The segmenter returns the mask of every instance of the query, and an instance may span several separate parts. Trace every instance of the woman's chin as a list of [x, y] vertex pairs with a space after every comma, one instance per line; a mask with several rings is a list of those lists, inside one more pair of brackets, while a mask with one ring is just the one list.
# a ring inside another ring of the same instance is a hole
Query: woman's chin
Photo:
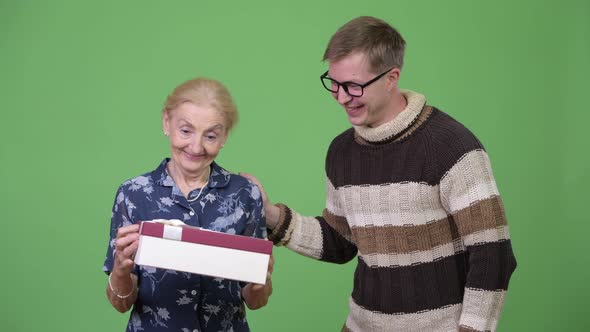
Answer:
[[185, 161], [185, 162], [181, 164], [182, 169], [187, 173], [198, 173], [202, 172], [205, 168], [209, 166], [208, 163], [207, 164], [205, 160], [201, 160], [197, 161]]

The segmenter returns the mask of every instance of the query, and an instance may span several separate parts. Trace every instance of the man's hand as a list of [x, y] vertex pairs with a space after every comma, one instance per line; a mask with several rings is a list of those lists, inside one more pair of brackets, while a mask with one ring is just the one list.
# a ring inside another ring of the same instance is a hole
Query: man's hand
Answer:
[[279, 220], [280, 213], [280, 209], [276, 206], [271, 203], [266, 192], [264, 188], [258, 179], [251, 174], [239, 172], [240, 175], [246, 178], [258, 186], [261, 192], [262, 197], [265, 211], [266, 223], [268, 228], [272, 229], [275, 227]]

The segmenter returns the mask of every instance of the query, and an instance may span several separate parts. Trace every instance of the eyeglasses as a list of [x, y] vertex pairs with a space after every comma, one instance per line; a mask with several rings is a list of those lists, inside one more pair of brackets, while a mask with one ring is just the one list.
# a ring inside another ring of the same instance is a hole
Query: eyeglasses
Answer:
[[378, 80], [395, 67], [393, 67], [380, 74], [364, 84], [360, 84], [352, 82], [339, 82], [329, 77], [328, 76], [328, 71], [321, 75], [320, 78], [324, 87], [329, 91], [333, 93], [338, 93], [340, 86], [349, 96], [356, 97], [360, 97], [363, 95], [364, 89], [370, 85]]

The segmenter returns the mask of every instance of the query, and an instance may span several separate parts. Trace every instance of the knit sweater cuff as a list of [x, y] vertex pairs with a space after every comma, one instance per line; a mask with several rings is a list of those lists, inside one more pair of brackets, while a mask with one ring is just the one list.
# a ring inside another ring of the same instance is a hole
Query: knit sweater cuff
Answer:
[[282, 246], [288, 243], [291, 234], [286, 231], [291, 228], [290, 227], [292, 220], [292, 211], [285, 205], [281, 203], [274, 204], [279, 208], [279, 219], [277, 223], [273, 229], [267, 228], [268, 238], [270, 240], [277, 246]]

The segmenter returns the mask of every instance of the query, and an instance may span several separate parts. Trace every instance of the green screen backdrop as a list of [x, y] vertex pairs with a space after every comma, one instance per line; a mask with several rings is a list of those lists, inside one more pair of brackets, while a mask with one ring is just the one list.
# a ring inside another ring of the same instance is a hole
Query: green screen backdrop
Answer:
[[[2, 226], [0, 288], [0, 331], [123, 331], [129, 314], [117, 314], [105, 297], [106, 276], [101, 270], [107, 245], [110, 213], [116, 189], [123, 181], [155, 168], [170, 151], [161, 130], [160, 110], [166, 96], [178, 83], [196, 76], [208, 76], [226, 83], [237, 103], [241, 119], [217, 161], [232, 171], [253, 173], [263, 182], [272, 200], [285, 202], [302, 213], [316, 216], [324, 206], [324, 157], [331, 139], [349, 126], [343, 111], [320, 85], [319, 76], [327, 67], [321, 60], [326, 43], [338, 27], [358, 15], [380, 16], [400, 30], [408, 45], [400, 86], [426, 94], [429, 103], [452, 115], [473, 131], [486, 146], [505, 205], [518, 266], [511, 281], [499, 331], [587, 331], [590, 325], [588, 300], [590, 296], [588, 189], [590, 184], [587, 96], [590, 88], [590, 1], [521, 1], [346, 1], [34, 1], [0, 0], [0, 201]], [[355, 264], [337, 265], [317, 262], [277, 247], [273, 294], [268, 307], [247, 313], [253, 331], [338, 331], [345, 320]]]

